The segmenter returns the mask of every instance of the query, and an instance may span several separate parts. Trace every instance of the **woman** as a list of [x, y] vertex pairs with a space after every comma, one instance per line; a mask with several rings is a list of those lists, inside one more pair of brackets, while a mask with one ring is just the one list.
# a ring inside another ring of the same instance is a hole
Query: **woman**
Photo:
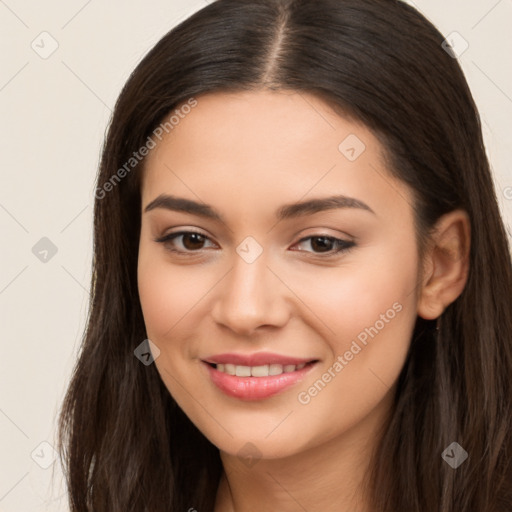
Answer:
[[164, 36], [136, 68], [119, 97], [107, 136], [96, 189], [94, 265], [90, 313], [81, 354], [63, 406], [60, 421], [61, 451], [67, 470], [72, 511], [235, 511], [262, 510], [502, 512], [512, 510], [511, 414], [512, 322], [510, 299], [512, 288], [511, 258], [483, 144], [478, 113], [460, 67], [444, 44], [444, 37], [414, 8], [395, 0], [216, 0]]

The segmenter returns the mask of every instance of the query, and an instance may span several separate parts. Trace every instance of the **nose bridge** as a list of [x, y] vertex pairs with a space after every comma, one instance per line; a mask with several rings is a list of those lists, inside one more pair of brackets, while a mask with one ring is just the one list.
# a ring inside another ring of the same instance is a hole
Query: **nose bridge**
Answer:
[[263, 251], [254, 259], [254, 251], [251, 257], [247, 257], [243, 250], [245, 246], [242, 242], [233, 257], [233, 267], [226, 277], [218, 294], [212, 311], [214, 318], [217, 322], [225, 325], [237, 332], [250, 332], [262, 325], [279, 325], [284, 319], [284, 305], [278, 296], [280, 292], [278, 281], [271, 271], [267, 268], [268, 260], [268, 252]]

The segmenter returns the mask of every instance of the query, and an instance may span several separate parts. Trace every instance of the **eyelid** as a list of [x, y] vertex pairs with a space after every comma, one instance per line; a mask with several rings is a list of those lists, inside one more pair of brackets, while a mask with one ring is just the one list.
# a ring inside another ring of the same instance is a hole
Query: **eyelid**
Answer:
[[[155, 242], [164, 244], [167, 242], [172, 242], [174, 239], [184, 235], [191, 234], [196, 234], [201, 236], [213, 243], [214, 243], [209, 235], [206, 234], [193, 228], [187, 229], [181, 229], [177, 231], [168, 233], [159, 237], [152, 238]], [[176, 250], [171, 252], [176, 252], [184, 254], [190, 254], [199, 253], [205, 249], [199, 249], [195, 251], [178, 251]]]
[[308, 251], [296, 251], [309, 254], [313, 257], [321, 257], [326, 258], [340, 256], [356, 246], [355, 241], [343, 239], [335, 236], [323, 233], [314, 233], [314, 234], [306, 236], [302, 238], [297, 242], [293, 245], [295, 246], [305, 241], [311, 240], [317, 238], [325, 238], [331, 240], [335, 247], [337, 246], [337, 249], [331, 250], [324, 253], [320, 252]]

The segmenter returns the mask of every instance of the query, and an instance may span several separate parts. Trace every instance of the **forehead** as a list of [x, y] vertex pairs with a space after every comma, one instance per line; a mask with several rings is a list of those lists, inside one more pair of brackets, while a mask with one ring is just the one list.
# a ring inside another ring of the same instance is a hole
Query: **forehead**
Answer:
[[[339, 151], [338, 144], [348, 135], [357, 135], [371, 152], [381, 149], [370, 131], [361, 123], [354, 122], [334, 112], [330, 106], [319, 98], [308, 93], [282, 90], [277, 91], [260, 90], [239, 92], [216, 92], [198, 96], [195, 107], [179, 117], [174, 116], [173, 125], [159, 145], [159, 152], [165, 146], [180, 146], [186, 141], [187, 148], [198, 150], [194, 156], [200, 156], [212, 150], [216, 152], [223, 149], [229, 150], [230, 160], [247, 160], [247, 156], [259, 155], [259, 159], [267, 157], [285, 157], [287, 162], [295, 155], [302, 156], [306, 153], [312, 153], [317, 159], [320, 152], [337, 155]], [[264, 155], [258, 151], [262, 146], [268, 151]]]
[[197, 96], [197, 105], [183, 114], [147, 157], [143, 177], [143, 205], [162, 193], [170, 193], [209, 203], [217, 203], [220, 209], [238, 205], [254, 210], [261, 210], [264, 204], [296, 201], [306, 196], [313, 197], [337, 193], [359, 198], [368, 203], [373, 202], [376, 209], [397, 207], [396, 197], [407, 197], [406, 186], [393, 178], [385, 168], [382, 156], [383, 148], [369, 129], [362, 124], [340, 116], [318, 97], [302, 92], [266, 91], [220, 92]]

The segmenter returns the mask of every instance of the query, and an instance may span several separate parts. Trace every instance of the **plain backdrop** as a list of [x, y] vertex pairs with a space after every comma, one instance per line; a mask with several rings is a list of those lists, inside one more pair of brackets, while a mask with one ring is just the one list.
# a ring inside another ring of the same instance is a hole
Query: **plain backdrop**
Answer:
[[[0, 217], [2, 240], [0, 275], [1, 344], [0, 361], [0, 512], [68, 511], [60, 464], [54, 453], [56, 417], [75, 362], [87, 314], [92, 253], [92, 219], [95, 176], [104, 133], [116, 99], [129, 74], [145, 54], [172, 27], [207, 3], [203, 0], [104, 1], [94, 0], [44, 1], [0, 0], [0, 34], [2, 58], [0, 69], [1, 168]], [[467, 48], [459, 58], [483, 120], [484, 136], [495, 179], [496, 190], [509, 234], [512, 226], [512, 174], [510, 163], [512, 152], [512, 75], [511, 0], [416, 0], [412, 3], [446, 35], [454, 33], [455, 48]]]

